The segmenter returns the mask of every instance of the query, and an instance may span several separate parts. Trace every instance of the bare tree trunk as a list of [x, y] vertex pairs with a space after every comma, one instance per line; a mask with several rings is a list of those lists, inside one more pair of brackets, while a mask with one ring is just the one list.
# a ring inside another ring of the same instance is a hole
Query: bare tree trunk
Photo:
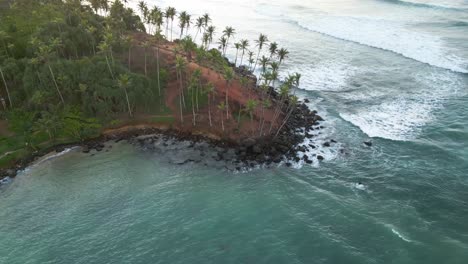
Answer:
[[8, 100], [9, 100], [10, 108], [14, 107], [13, 106], [9, 91], [4, 75], [2, 70], [0, 66], [0, 73], [3, 80], [3, 84], [4, 83], [7, 94]]
[[208, 112], [209, 116], [209, 119], [210, 127], [212, 127], [211, 110], [211, 97], [209, 93], [208, 96], [208, 108], [209, 114]]

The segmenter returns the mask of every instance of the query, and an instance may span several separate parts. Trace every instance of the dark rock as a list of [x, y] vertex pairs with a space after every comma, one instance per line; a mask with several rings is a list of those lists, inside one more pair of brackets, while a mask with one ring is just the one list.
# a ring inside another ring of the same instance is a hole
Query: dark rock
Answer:
[[322, 145], [325, 147], [330, 147], [330, 143], [328, 142], [326, 142]]
[[304, 99], [305, 104], [306, 103], [310, 103], [310, 100], [306, 98], [307, 99]]
[[86, 145], [82, 147], [82, 152], [85, 153], [89, 153], [90, 152], [90, 148]]
[[369, 147], [371, 147], [373, 145], [372, 141], [365, 141], [364, 144]]
[[317, 155], [317, 159], [320, 161], [324, 160], [324, 157], [320, 155]]
[[242, 145], [243, 145], [248, 148], [249, 147], [251, 147], [255, 145], [256, 144], [256, 140], [252, 138], [248, 138], [242, 141]]
[[333, 139], [331, 139], [332, 144], [333, 143], [337, 143], [338, 142]]
[[261, 148], [259, 145], [255, 145], [252, 150], [255, 154], [258, 154], [262, 153], [262, 149]]
[[312, 164], [314, 162], [311, 160], [306, 160], [304, 161], [308, 164]]

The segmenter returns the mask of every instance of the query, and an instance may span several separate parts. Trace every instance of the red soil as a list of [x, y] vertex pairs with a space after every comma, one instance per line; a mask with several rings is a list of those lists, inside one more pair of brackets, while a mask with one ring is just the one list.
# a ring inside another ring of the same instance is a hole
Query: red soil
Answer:
[[[167, 69], [169, 73], [169, 77], [167, 85], [165, 88], [165, 104], [170, 109], [175, 120], [176, 120], [175, 127], [182, 130], [191, 131], [203, 131], [207, 133], [229, 138], [235, 140], [250, 137], [258, 137], [259, 133], [262, 114], [260, 103], [254, 112], [253, 122], [249, 121], [244, 121], [239, 125], [236, 118], [240, 105], [243, 109], [249, 98], [261, 102], [259, 92], [255, 88], [255, 84], [250, 84], [250, 88], [242, 88], [238, 76], [228, 85], [222, 74], [206, 67], [201, 66], [192, 61], [187, 63], [187, 77], [190, 77], [195, 68], [201, 70], [203, 83], [212, 83], [215, 88], [215, 95], [212, 99], [211, 106], [212, 127], [210, 127], [208, 115], [208, 105], [199, 110], [196, 116], [196, 127], [193, 127], [191, 109], [184, 109], [184, 123], [180, 122], [179, 98], [180, 94], [180, 85], [176, 78], [175, 55], [174, 50], [176, 47], [176, 43], [165, 42], [160, 44], [160, 62], [161, 68]], [[144, 41], [150, 40], [150, 36], [142, 33], [137, 33], [133, 34], [134, 41], [132, 51], [132, 70], [136, 70], [144, 72], [144, 50], [141, 46]], [[268, 131], [274, 115], [274, 108], [264, 110], [265, 125], [264, 126], [264, 133]], [[151, 51], [147, 51], [147, 63], [151, 62], [152, 66], [147, 66], [149, 70], [155, 70], [156, 50], [158, 49], [153, 44]], [[226, 111], [221, 112], [217, 107], [218, 103], [225, 102], [225, 95], [228, 90], [229, 109], [230, 115], [228, 120], [226, 116]], [[222, 131], [221, 124], [221, 120], [224, 120], [225, 131]], [[278, 127], [280, 118], [275, 121], [274, 127]], [[250, 95], [248, 95], [248, 89], [250, 89]]]

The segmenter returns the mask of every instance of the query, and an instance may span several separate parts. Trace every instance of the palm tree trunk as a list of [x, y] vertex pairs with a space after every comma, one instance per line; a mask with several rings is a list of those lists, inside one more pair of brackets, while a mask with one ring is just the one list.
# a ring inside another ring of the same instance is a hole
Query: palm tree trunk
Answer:
[[145, 76], [147, 76], [147, 56], [146, 49], [145, 47], [144, 56], [144, 66]]
[[14, 107], [13, 106], [9, 91], [4, 75], [2, 70], [0, 66], [0, 73], [3, 80], [3, 84], [4, 83], [7, 94], [8, 100], [9, 100], [10, 108]]
[[63, 104], [65, 105], [64, 99], [61, 93], [55, 78], [54, 74], [50, 65], [48, 65], [48, 67], [52, 76], [54, 83], [60, 98]]
[[253, 67], [253, 71], [254, 73], [258, 62], [258, 61], [261, 50], [260, 48], [258, 51], [258, 53], [256, 59], [254, 69]]
[[130, 104], [128, 94], [126, 87], [124, 87], [124, 90], [126, 98], [128, 109], [130, 117], [133, 117], [133, 114], [132, 113]]
[[128, 54], [128, 67], [131, 72], [131, 47], [129, 47]]
[[225, 97], [226, 105], [226, 118], [229, 119], [229, 105], [228, 98], [229, 88], [228, 90], [229, 83], [226, 87], [226, 97], [225, 95], [226, 99]]
[[[180, 114], [181, 122], [183, 125], [184, 121], [183, 117], [182, 102], [182, 95], [180, 95], [179, 98]], [[177, 72], [177, 78], [180, 84], [180, 90], [182, 89], [181, 74], [180, 75], [178, 70]]]
[[237, 67], [238, 51], [238, 50], [237, 48], [235, 62], [235, 66]]
[[208, 94], [208, 106], [209, 122], [211, 128], [212, 126], [211, 111], [211, 96], [212, 95]]
[[112, 68], [111, 68], [109, 60], [107, 55], [105, 56], [108, 68], [112, 78], [113, 79], [115, 80], [113, 72], [112, 73]]
[[245, 51], [243, 51], [241, 56], [241, 60], [239, 66], [242, 66], [243, 58]]

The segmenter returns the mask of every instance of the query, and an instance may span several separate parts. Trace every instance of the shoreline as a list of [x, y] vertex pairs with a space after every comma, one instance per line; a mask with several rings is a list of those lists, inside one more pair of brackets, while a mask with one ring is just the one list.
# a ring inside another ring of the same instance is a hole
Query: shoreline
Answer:
[[[215, 147], [230, 148], [234, 150], [236, 155], [235, 159], [246, 167], [253, 167], [254, 165], [278, 163], [285, 160], [293, 160], [297, 161], [302, 160], [310, 165], [313, 161], [306, 156], [297, 156], [297, 152], [303, 152], [309, 149], [307, 146], [299, 146], [305, 139], [314, 137], [309, 132], [316, 129], [320, 129], [319, 125], [321, 121], [325, 121], [315, 111], [311, 111], [305, 103], [301, 103], [296, 106], [292, 116], [286, 124], [284, 128], [277, 137], [247, 138], [240, 140], [234, 140], [217, 135], [201, 129], [193, 129], [188, 131], [177, 128], [172, 128], [170, 125], [158, 123], [125, 124], [119, 127], [104, 129], [98, 137], [88, 139], [82, 142], [76, 142], [64, 144], [60, 144], [32, 153], [27, 157], [18, 161], [11, 167], [0, 169], [0, 180], [7, 178], [15, 178], [19, 172], [30, 166], [42, 158], [62, 152], [66, 149], [81, 146], [84, 153], [89, 153], [91, 150], [102, 151], [105, 142], [113, 141], [118, 142], [124, 140], [134, 139], [140, 136], [160, 134], [173, 138], [179, 141], [187, 141], [198, 142], [203, 141]], [[290, 167], [290, 162], [285, 164]], [[299, 134], [298, 130], [304, 130]], [[323, 159], [318, 157], [319, 161]], [[307, 98], [303, 101], [307, 102]]]

